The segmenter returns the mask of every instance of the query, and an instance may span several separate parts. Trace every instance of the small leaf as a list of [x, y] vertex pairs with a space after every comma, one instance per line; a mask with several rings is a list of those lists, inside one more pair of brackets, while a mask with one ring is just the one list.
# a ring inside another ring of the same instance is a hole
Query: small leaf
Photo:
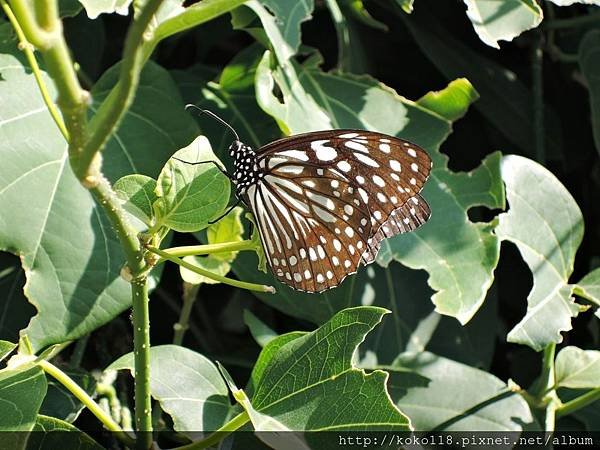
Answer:
[[[387, 373], [378, 370], [368, 374], [352, 366], [352, 356], [363, 339], [381, 320], [387, 310], [375, 307], [359, 307], [344, 310], [336, 314], [329, 321], [313, 332], [302, 334], [296, 333], [281, 336], [271, 341], [263, 350], [253, 371], [248, 392], [251, 397], [252, 407], [261, 414], [269, 417], [286, 428], [299, 431], [348, 429], [359, 430], [409, 430], [409, 421], [390, 402], [386, 389]], [[318, 440], [318, 436], [307, 436], [312, 448], [319, 448], [312, 440]]]
[[395, 0], [398, 4], [405, 12], [409, 14], [412, 13], [414, 6], [414, 0]]
[[[242, 242], [244, 229], [241, 220], [241, 215], [243, 211], [242, 207], [237, 207], [217, 222], [210, 225], [207, 229], [207, 240], [208, 244], [213, 244], [229, 242]], [[229, 252], [225, 253], [216, 253], [209, 256], [221, 261], [232, 262], [235, 258], [238, 252]]]
[[[225, 276], [230, 271], [231, 267], [230, 263], [226, 261], [220, 260], [209, 255], [207, 256], [185, 256], [183, 260], [217, 275]], [[184, 281], [193, 285], [198, 285], [203, 283], [208, 284], [217, 284], [220, 282], [209, 278], [180, 266], [179, 268], [181, 276]]]
[[590, 30], [583, 38], [579, 46], [579, 64], [582, 72], [587, 82], [587, 86], [589, 90], [592, 128], [596, 149], [600, 154], [600, 63], [599, 59], [600, 53], [600, 30]]
[[0, 340], [0, 361], [1, 361], [7, 357], [17, 346], [17, 344], [8, 341]]
[[[206, 432], [216, 430], [224, 424], [231, 408], [229, 401], [227, 387], [216, 366], [202, 355], [180, 346], [172, 345], [150, 347], [150, 388], [152, 396], [160, 402], [162, 409], [172, 417], [175, 430], [189, 436], [193, 434], [196, 439], [198, 431]], [[128, 368], [133, 375], [134, 363], [133, 353], [128, 353], [111, 364], [107, 369], [121, 370]]]
[[249, 310], [245, 308], [243, 315], [244, 319], [244, 323], [249, 327], [250, 332], [255, 340], [261, 347], [265, 347], [269, 342], [278, 337], [278, 334], [267, 325], [258, 318]]
[[597, 268], [582, 278], [579, 282], [574, 285], [574, 293], [579, 296], [586, 299], [600, 307], [600, 268]]
[[101, 450], [105, 448], [99, 444], [87, 434], [77, 428], [69, 423], [56, 418], [40, 414], [37, 417], [33, 432], [28, 437], [26, 450], [54, 450], [60, 448], [78, 450]]
[[409, 416], [415, 429], [419, 431], [439, 430], [444, 431], [483, 430], [490, 431], [520, 431], [535, 422], [527, 402], [518, 394], [509, 390], [507, 385], [499, 379], [488, 373], [427, 352], [417, 354], [404, 354], [399, 356], [393, 366], [401, 371], [391, 372], [389, 385], [391, 395], [399, 408]]
[[2, 448], [21, 449], [27, 439], [27, 434], [18, 432], [30, 431], [33, 429], [40, 406], [45, 395], [47, 387], [46, 378], [41, 368], [34, 366], [27, 369], [15, 370], [4, 370], [0, 371], [0, 414], [0, 433]]
[[440, 91], [430, 91], [418, 100], [416, 103], [430, 111], [437, 113], [445, 119], [449, 121], [455, 121], [461, 118], [466, 114], [468, 107], [478, 99], [479, 95], [475, 89], [468, 80], [464, 78], [460, 78], [450, 82], [446, 88]]
[[523, 157], [510, 155], [502, 159], [502, 177], [505, 183], [509, 207], [509, 211], [500, 215], [496, 233], [500, 239], [514, 242], [533, 275], [533, 288], [529, 295], [526, 316], [508, 333], [508, 341], [527, 345], [539, 352], [550, 343], [557, 343], [563, 341], [560, 333], [571, 329], [571, 318], [577, 316], [579, 310], [571, 296], [573, 287], [568, 284], [568, 280], [573, 270], [575, 255], [583, 236], [583, 218], [578, 206], [566, 188], [544, 167]]
[[569, 346], [562, 349], [558, 354], [555, 361], [556, 381], [556, 386], [575, 389], [590, 388], [595, 388], [600, 386], [600, 351], [590, 350], [583, 350], [574, 346]]
[[106, 13], [108, 14], [115, 13], [126, 16], [129, 12], [129, 7], [132, 1], [133, 0], [79, 0], [84, 7], [89, 18], [93, 19], [97, 18], [101, 14]]
[[[59, 382], [51, 378], [48, 381], [48, 390], [40, 409], [39, 413], [45, 415], [70, 423], [74, 422], [84, 408], [83, 404]], [[67, 370], [62, 370], [81, 387], [85, 391], [90, 395], [94, 394], [96, 385], [96, 381], [92, 375], [82, 370], [71, 369]]]
[[155, 193], [156, 185], [156, 180], [146, 176], [137, 174], [133, 174], [121, 178], [115, 183], [113, 187], [119, 198], [124, 202], [123, 206], [126, 210], [149, 226], [153, 225], [154, 213], [152, 206], [157, 198]]
[[481, 40], [488, 45], [495, 48], [499, 48], [498, 40], [511, 41], [525, 31], [538, 26], [543, 18], [543, 12], [541, 6], [534, 0], [508, 0], [500, 1], [478, 0], [463, 0], [467, 6], [467, 15], [471, 21], [476, 32]]
[[170, 159], [159, 175], [155, 194], [159, 197], [154, 206], [158, 226], [167, 226], [177, 231], [186, 232], [194, 232], [207, 227], [210, 220], [217, 217], [224, 209], [229, 200], [230, 190], [229, 180], [212, 163], [194, 164], [194, 162], [209, 161], [215, 161], [216, 165], [220, 163], [213, 153], [208, 140], [203, 136], [199, 136], [191, 144], [175, 153], [174, 157], [180, 160]]

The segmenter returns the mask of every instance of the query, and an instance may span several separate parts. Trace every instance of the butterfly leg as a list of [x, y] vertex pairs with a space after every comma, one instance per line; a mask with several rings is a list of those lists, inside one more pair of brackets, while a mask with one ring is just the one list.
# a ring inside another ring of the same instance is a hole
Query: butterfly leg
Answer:
[[231, 180], [232, 176], [215, 161], [213, 160], [194, 162], [185, 161], [175, 157], [171, 158], [174, 159], [183, 163], [191, 165], [208, 164], [214, 164], [215, 167], [229, 179]]

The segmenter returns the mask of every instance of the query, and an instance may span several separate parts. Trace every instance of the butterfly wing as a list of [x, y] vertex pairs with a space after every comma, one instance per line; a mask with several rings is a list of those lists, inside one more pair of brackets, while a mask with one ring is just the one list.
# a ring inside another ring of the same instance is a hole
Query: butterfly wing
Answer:
[[418, 195], [429, 175], [432, 162], [424, 150], [406, 141], [379, 133], [356, 130], [332, 130], [302, 134], [276, 141], [258, 150], [258, 168], [265, 176], [248, 190], [245, 200], [254, 213], [269, 264], [278, 279], [296, 289], [312, 292], [317, 292], [336, 286], [348, 275], [356, 272], [359, 266], [373, 261], [384, 238], [412, 230], [426, 221], [430, 214], [429, 207], [423, 198]]

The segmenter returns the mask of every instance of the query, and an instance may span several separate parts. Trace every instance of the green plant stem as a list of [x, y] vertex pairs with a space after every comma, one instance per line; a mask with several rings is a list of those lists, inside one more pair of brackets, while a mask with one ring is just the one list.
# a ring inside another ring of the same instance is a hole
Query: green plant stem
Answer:
[[208, 448], [214, 446], [223, 440], [227, 436], [244, 425], [250, 420], [247, 412], [244, 411], [233, 418], [218, 430], [214, 432], [204, 439], [192, 443], [184, 446], [178, 447], [172, 450], [198, 450]]
[[576, 17], [567, 19], [557, 19], [544, 21], [542, 24], [542, 27], [549, 30], [556, 29], [560, 29], [576, 27], [596, 23], [600, 23], [600, 12], [593, 13]]
[[42, 29], [50, 31], [55, 30], [59, 26], [58, 22], [60, 22], [58, 12], [58, 3], [54, 0], [36, 0], [34, 3], [35, 16], [39, 25]]
[[184, 287], [182, 299], [183, 303], [178, 321], [174, 326], [174, 330], [173, 345], [181, 345], [184, 337], [189, 325], [189, 319], [196, 299], [197, 293], [199, 289], [199, 285], [192, 285], [188, 283], [184, 283]]
[[175, 263], [191, 271], [219, 282], [251, 291], [262, 292], [275, 293], [275, 289], [271, 286], [256, 284], [232, 279], [210, 272], [187, 262], [181, 259], [171, 255], [165, 251], [152, 246], [145, 247], [151, 252], [160, 256], [164, 259]]
[[536, 155], [536, 160], [541, 164], [545, 164], [546, 157], [545, 152], [544, 108], [543, 97], [543, 52], [542, 48], [543, 36], [541, 32], [537, 31], [534, 42], [532, 47], [531, 62], [532, 79], [533, 109], [534, 135], [534, 144]]
[[[253, 250], [255, 249], [255, 245], [253, 241], [249, 240], [244, 240], [242, 241], [230, 242], [214, 244], [174, 247], [163, 250], [169, 255], [178, 257], [187, 256], [205, 255], [217, 253], [232, 252], [236, 251]], [[165, 261], [162, 258], [158, 263]]]
[[80, 367], [81, 363], [89, 338], [89, 334], [79, 339], [76, 343], [69, 361], [70, 366], [75, 367]]
[[134, 446], [135, 440], [124, 432], [118, 424], [73, 380], [65, 373], [51, 363], [45, 360], [41, 360], [37, 363], [43, 370], [57, 380], [88, 408], [104, 425], [107, 429], [115, 433], [116, 437], [127, 446]]
[[570, 414], [574, 412], [599, 400], [600, 400], [600, 387], [588, 392], [580, 396], [565, 403], [556, 409], [556, 414], [557, 418], [559, 418]]
[[544, 405], [545, 409], [545, 431], [554, 431], [555, 425], [555, 413], [559, 400], [553, 387], [556, 385], [555, 374], [555, 365], [554, 367], [556, 344], [552, 343], [547, 346], [544, 350], [542, 366], [542, 372], [540, 378], [539, 390], [540, 394], [537, 396], [541, 398], [539, 403]]
[[80, 179], [94, 175], [93, 161], [97, 153], [101, 151], [110, 137], [114, 132], [133, 101], [144, 61], [143, 56], [143, 42], [150, 38], [144, 35], [148, 32], [149, 24], [163, 0], [148, 0], [129, 29], [126, 37], [118, 82], [101, 105], [90, 123], [90, 135], [75, 165], [75, 171]]
[[31, 43], [29, 43], [19, 23], [12, 10], [5, 0], [0, 0], [0, 5], [4, 11], [16, 32], [19, 42], [19, 46], [23, 51], [30, 66], [43, 99], [53, 119], [66, 141], [69, 141], [69, 135], [64, 122], [56, 106], [51, 98], [46, 85], [42, 77], [42, 73], [35, 57]]
[[150, 448], [152, 441], [152, 424], [150, 386], [150, 330], [148, 287], [146, 277], [134, 279], [131, 284], [132, 289], [133, 305], [134, 349], [135, 371], [135, 417], [137, 436], [137, 449], [144, 450]]
[[[21, 26], [29, 42], [42, 51], [47, 49], [54, 44], [55, 40], [61, 35], [61, 30], [56, 28], [51, 30], [45, 29], [39, 26], [29, 3], [25, 0], [10, 0], [10, 4], [13, 12], [18, 19]], [[44, 19], [46, 24], [48, 24], [48, 17]]]

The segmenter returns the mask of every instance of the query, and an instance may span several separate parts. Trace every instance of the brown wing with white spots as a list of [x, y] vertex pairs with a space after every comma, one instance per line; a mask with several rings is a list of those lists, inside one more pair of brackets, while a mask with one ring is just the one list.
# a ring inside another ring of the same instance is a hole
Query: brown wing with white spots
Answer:
[[276, 141], [258, 150], [258, 168], [265, 176], [248, 190], [246, 201], [254, 212], [269, 262], [277, 278], [294, 288], [310, 292], [317, 292], [336, 286], [348, 275], [355, 272], [359, 266], [373, 261], [384, 238], [415, 229], [427, 220], [430, 214], [429, 207], [419, 193], [428, 177], [432, 162], [424, 150], [404, 140], [378, 133], [356, 130], [333, 130], [302, 134]]

